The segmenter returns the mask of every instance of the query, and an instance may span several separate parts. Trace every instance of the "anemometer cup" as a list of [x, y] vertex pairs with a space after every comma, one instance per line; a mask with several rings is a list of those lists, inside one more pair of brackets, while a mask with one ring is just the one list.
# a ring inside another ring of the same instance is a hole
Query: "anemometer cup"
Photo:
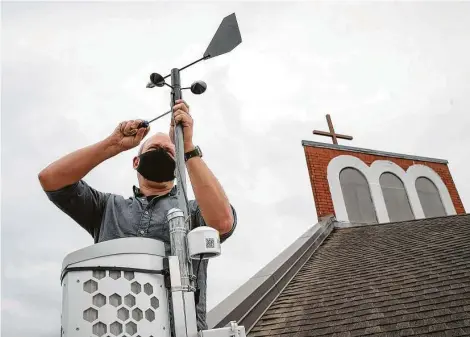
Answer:
[[205, 92], [207, 88], [207, 84], [203, 81], [196, 81], [191, 85], [190, 89], [193, 94], [199, 95]]
[[162, 75], [161, 75], [157, 73], [152, 73], [150, 76], [150, 82], [154, 85], [158, 87], [162, 87], [165, 85], [165, 81]]
[[202, 254], [202, 259], [208, 259], [216, 257], [221, 254], [221, 248], [220, 239], [218, 231], [213, 228], [207, 226], [203, 226], [194, 229], [187, 234], [187, 238], [189, 255], [191, 259], [199, 260]]

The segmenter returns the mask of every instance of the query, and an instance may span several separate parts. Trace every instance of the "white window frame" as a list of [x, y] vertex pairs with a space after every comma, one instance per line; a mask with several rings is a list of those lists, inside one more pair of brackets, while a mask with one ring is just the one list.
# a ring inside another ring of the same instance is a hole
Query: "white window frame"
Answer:
[[332, 159], [328, 165], [327, 172], [327, 176], [334, 209], [338, 221], [350, 222], [348, 217], [340, 182], [340, 174], [343, 169], [348, 168], [356, 169], [363, 174], [369, 185], [372, 200], [376, 213], [378, 222], [383, 223], [390, 222], [382, 191], [380, 184], [380, 177], [383, 173], [388, 172], [394, 174], [403, 182], [413, 214], [416, 219], [420, 219], [425, 218], [423, 210], [417, 192], [415, 183], [417, 178], [421, 177], [425, 177], [431, 180], [436, 186], [438, 190], [447, 215], [455, 215], [456, 211], [449, 193], [445, 185], [439, 175], [428, 166], [418, 164], [410, 166], [406, 172], [399, 166], [391, 161], [381, 160], [374, 161], [370, 167], [358, 158], [350, 155], [342, 155]]
[[[416, 180], [421, 177], [428, 178], [432, 182], [433, 182], [437, 189], [446, 213], [448, 215], [457, 215], [452, 199], [448, 190], [446, 186], [438, 174], [433, 170], [429, 167], [421, 164], [417, 164], [409, 167], [407, 171], [407, 175], [409, 179], [413, 182], [413, 188], [419, 201], [419, 198], [417, 193], [416, 186]], [[422, 213], [424, 218], [424, 213], [421, 208]], [[420, 201], [419, 204], [421, 205]]]

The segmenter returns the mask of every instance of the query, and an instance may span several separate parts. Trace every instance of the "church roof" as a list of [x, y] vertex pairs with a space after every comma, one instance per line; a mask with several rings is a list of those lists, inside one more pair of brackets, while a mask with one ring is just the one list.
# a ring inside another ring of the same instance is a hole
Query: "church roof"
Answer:
[[470, 214], [392, 223], [341, 228], [335, 227], [334, 218], [322, 221], [300, 238], [269, 265], [207, 315], [213, 326], [223, 326], [230, 320], [236, 320], [249, 330], [249, 336], [400, 336], [422, 335], [451, 336], [470, 335]]
[[448, 164], [448, 161], [444, 159], [433, 158], [413, 155], [403, 154], [396, 153], [363, 148], [341, 145], [310, 141], [306, 140], [302, 140], [302, 146], [306, 146], [336, 150], [340, 150], [359, 153], [367, 154], [385, 157], [408, 159], [416, 161], [420, 161], [429, 162], [435, 163]]

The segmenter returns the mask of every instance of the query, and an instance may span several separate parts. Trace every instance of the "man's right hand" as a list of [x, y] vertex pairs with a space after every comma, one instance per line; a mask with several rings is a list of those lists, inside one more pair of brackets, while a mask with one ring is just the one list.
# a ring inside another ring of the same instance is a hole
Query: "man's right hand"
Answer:
[[111, 135], [104, 140], [97, 143], [75, 151], [57, 160], [49, 165], [39, 173], [39, 179], [42, 186], [45, 191], [54, 191], [77, 182], [85, 176], [92, 169], [104, 161], [116, 155], [121, 152], [128, 150], [137, 146], [148, 133], [151, 128], [138, 128], [142, 120], [133, 120], [120, 123]]
[[116, 128], [109, 138], [110, 138], [112, 144], [118, 147], [119, 151], [126, 151], [135, 147], [138, 146], [143, 139], [148, 133], [150, 131], [150, 127], [144, 128], [146, 127], [138, 128], [142, 121], [143, 120], [132, 120], [130, 121], [125, 121], [120, 123]]

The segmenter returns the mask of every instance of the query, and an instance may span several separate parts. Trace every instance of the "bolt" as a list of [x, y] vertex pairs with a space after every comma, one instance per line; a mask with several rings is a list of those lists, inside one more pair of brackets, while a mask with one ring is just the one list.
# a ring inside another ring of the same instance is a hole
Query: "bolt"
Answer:
[[78, 284], [80, 282], [78, 278], [76, 281]]
[[79, 327], [76, 327], [76, 331], [79, 331]]

